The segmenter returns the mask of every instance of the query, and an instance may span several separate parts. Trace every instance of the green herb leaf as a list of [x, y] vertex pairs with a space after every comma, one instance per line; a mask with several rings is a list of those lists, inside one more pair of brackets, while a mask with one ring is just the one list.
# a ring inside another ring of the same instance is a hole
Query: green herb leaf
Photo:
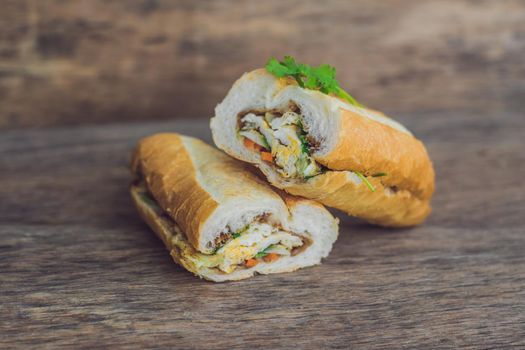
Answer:
[[300, 87], [314, 90], [318, 90], [326, 94], [333, 94], [347, 101], [351, 104], [358, 107], [365, 107], [358, 102], [349, 94], [340, 87], [338, 82], [335, 78], [336, 72], [335, 68], [327, 64], [323, 64], [319, 66], [314, 67], [304, 64], [297, 63], [292, 56], [285, 56], [283, 60], [279, 61], [273, 57], [269, 59], [265, 67], [268, 72], [278, 77], [293, 77], [297, 82]]
[[271, 58], [267, 63], [266, 68], [267, 70], [278, 77], [284, 77], [288, 74], [289, 70], [285, 65], [280, 63], [277, 59], [273, 58]]
[[362, 173], [355, 171], [354, 172], [365, 184], [372, 192], [375, 192], [375, 188], [367, 179]]
[[275, 246], [273, 245], [274, 244], [270, 245], [263, 250], [259, 252], [255, 255], [256, 258], [260, 258], [265, 256], [269, 254], [268, 253], [267, 251], [271, 249], [271, 248]]
[[375, 177], [380, 177], [388, 175], [386, 174], [388, 173], [380, 172], [381, 173], [376, 173], [370, 176]]
[[[246, 227], [240, 230], [240, 232], [236, 232], [231, 234], [231, 239], [235, 239], [241, 236], [241, 233], [245, 231], [249, 225], [246, 226]], [[230, 240], [227, 241], [222, 244], [217, 246], [216, 247], [212, 253], [212, 254], [216, 254], [219, 249], [220, 249], [227, 244]]]
[[301, 142], [301, 149], [303, 153], [308, 154], [309, 154], [309, 148], [310, 148], [308, 140], [307, 140], [305, 135], [302, 134], [298, 135], [298, 136]]

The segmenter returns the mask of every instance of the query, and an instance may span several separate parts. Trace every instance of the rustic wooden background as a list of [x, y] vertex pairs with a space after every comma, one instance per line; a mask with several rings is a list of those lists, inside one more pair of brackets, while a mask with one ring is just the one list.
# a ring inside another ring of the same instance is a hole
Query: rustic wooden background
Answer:
[[[525, 78], [525, 0], [494, 0], [284, 1], [44, 0], [0, 0], [0, 206], [0, 348], [226, 348], [371, 348], [386, 349], [525, 348]], [[436, 169], [437, 187], [431, 216], [425, 224], [410, 230], [388, 230], [372, 227], [341, 215], [341, 234], [325, 264], [290, 274], [259, 276], [239, 283], [217, 284], [200, 281], [173, 263], [161, 243], [139, 219], [127, 193], [130, 176], [127, 166], [132, 149], [140, 137], [159, 131], [176, 131], [211, 140], [207, 120], [232, 83], [241, 73], [262, 65], [270, 55], [282, 56], [288, 52], [311, 64], [327, 62], [337, 66], [342, 84], [365, 104], [391, 112], [425, 142]], [[56, 126], [40, 130], [32, 127]]]
[[525, 181], [525, 120], [521, 114], [489, 115], [481, 119], [477, 113], [416, 113], [400, 119], [425, 141], [436, 168], [437, 191], [433, 201], [433, 212], [425, 224], [414, 229], [388, 230], [363, 224], [341, 214], [340, 237], [323, 265], [291, 273], [257, 277], [240, 282], [219, 284], [200, 280], [173, 263], [162, 243], [139, 218], [131, 202], [127, 188], [131, 177], [127, 166], [131, 152], [140, 137], [161, 131], [177, 131], [211, 141], [206, 120], [51, 128], [44, 130], [7, 130], [0, 136], [0, 299], [0, 349], [110, 348], [249, 349], [502, 349], [525, 349]]
[[312, 1], [240, 1], [86, 0], [2, 0], [0, 14], [0, 128], [167, 119], [186, 117], [208, 118], [231, 84], [241, 73], [263, 65], [269, 56], [291, 54], [311, 64], [330, 63], [336, 66], [343, 86], [368, 105], [396, 114], [429, 110], [511, 111], [524, 112], [525, 105], [525, 0], [474, 1], [470, 0]]

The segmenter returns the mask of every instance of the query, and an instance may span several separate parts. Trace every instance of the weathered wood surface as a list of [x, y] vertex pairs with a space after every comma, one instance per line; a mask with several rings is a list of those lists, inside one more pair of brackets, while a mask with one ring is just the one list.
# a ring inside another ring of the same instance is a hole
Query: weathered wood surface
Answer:
[[170, 119], [174, 117], [210, 117], [217, 102], [221, 100], [235, 79], [244, 72], [262, 66], [270, 55], [292, 54], [311, 64], [330, 63], [336, 66], [341, 84], [365, 104], [387, 112], [411, 112], [423, 110], [525, 111], [525, 2], [520, 0], [475, 1], [467, 0], [322, 1], [274, 0], [244, 2], [228, 0], [204, 1], [182, 0], [90, 0], [3, 0], [0, 12], [0, 128], [109, 122], [132, 120]]
[[262, 276], [236, 283], [216, 284], [200, 280], [173, 264], [163, 246], [137, 216], [127, 193], [129, 153], [139, 137], [159, 131], [177, 131], [210, 139], [206, 123], [181, 120], [169, 123], [122, 125], [3, 132], [0, 143], [0, 348], [110, 347], [115, 348], [173, 347], [184, 348], [369, 348], [525, 348], [525, 340], [525, 156], [525, 122], [522, 115], [428, 114], [401, 117], [427, 144], [438, 174], [433, 214], [425, 225], [409, 230], [384, 230], [342, 217], [341, 235], [325, 264], [289, 274]]

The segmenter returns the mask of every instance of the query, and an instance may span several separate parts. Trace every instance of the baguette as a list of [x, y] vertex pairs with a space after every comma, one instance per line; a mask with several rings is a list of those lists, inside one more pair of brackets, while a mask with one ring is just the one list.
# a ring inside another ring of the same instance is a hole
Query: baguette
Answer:
[[131, 167], [135, 179], [131, 187], [131, 195], [141, 217], [162, 240], [175, 261], [189, 271], [203, 278], [218, 282], [248, 278], [254, 275], [294, 271], [300, 268], [317, 264], [328, 255], [338, 234], [338, 223], [322, 205], [309, 200], [296, 198], [274, 189], [246, 169], [244, 165], [197, 139], [175, 134], [157, 134], [141, 140], [134, 154]]
[[[337, 97], [299, 87], [293, 78], [277, 78], [263, 69], [258, 69], [242, 76], [233, 86], [225, 98], [216, 108], [210, 124], [215, 144], [231, 156], [257, 166], [272, 185], [289, 193], [311, 199], [379, 225], [396, 227], [411, 226], [421, 223], [431, 212], [430, 202], [434, 189], [434, 170], [424, 145], [401, 124], [376, 111], [352, 105]], [[264, 160], [259, 150], [246, 147], [243, 142], [248, 137], [274, 156], [272, 161]]]

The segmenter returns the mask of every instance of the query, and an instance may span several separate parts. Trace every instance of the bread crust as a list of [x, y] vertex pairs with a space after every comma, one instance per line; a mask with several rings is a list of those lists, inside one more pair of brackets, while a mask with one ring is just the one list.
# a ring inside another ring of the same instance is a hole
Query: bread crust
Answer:
[[332, 170], [346, 170], [357, 171], [367, 175], [382, 173], [387, 174], [379, 179], [384, 186], [396, 187], [399, 189], [408, 191], [415, 197], [423, 200], [431, 198], [434, 188], [434, 172], [430, 159], [422, 142], [409, 134], [395, 129], [389, 126], [364, 117], [355, 112], [340, 108], [340, 125], [336, 146], [323, 156], [313, 156], [317, 161]]
[[156, 212], [146, 206], [140, 198], [140, 189], [135, 186], [131, 186], [130, 191], [133, 201], [141, 218], [163, 242], [170, 255], [175, 262], [183, 267], [190, 272], [199, 277], [212, 281], [219, 282], [229, 280], [239, 280], [253, 276], [254, 271], [245, 271], [232, 275], [223, 274], [219, 272], [215, 272], [210, 269], [204, 268], [200, 270], [190, 261], [185, 258], [178, 247], [174, 243], [174, 235], [179, 234], [186, 236], [182, 232], [180, 227], [170, 219], [162, 217], [162, 213]]
[[363, 183], [356, 184], [347, 171], [329, 171], [311, 179], [305, 183], [285, 185], [277, 183], [273, 185], [281, 187], [289, 193], [318, 201], [328, 206], [333, 207], [377, 225], [392, 227], [400, 227], [418, 225], [430, 214], [431, 208], [428, 201], [414, 197], [409, 191], [399, 190], [394, 192], [387, 188], [376, 178], [368, 179], [375, 188], [374, 193]]
[[142, 139], [139, 143], [132, 160], [132, 171], [136, 174], [140, 174], [148, 190], [167, 214], [180, 225], [188, 240], [198, 250], [202, 226], [218, 206], [218, 204], [207, 191], [203, 189], [196, 175], [196, 170], [190, 158], [188, 151], [184, 145], [180, 136], [176, 134], [158, 134]]

